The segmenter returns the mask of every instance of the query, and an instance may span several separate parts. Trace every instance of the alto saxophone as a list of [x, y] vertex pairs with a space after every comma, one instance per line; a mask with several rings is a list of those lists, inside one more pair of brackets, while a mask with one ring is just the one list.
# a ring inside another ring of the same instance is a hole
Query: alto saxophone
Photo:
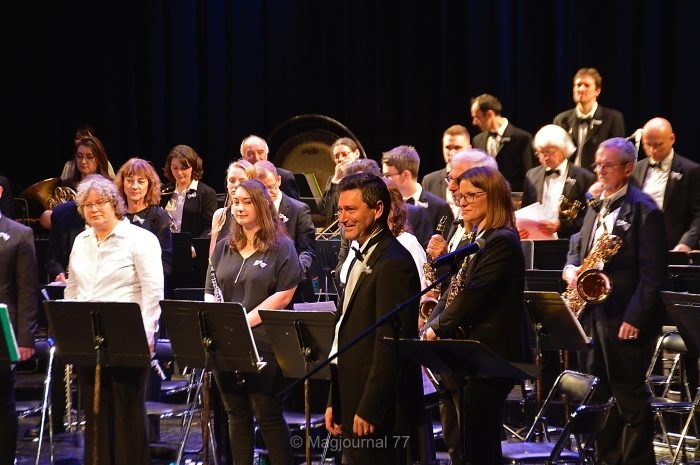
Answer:
[[[419, 308], [420, 316], [424, 321], [428, 320], [437, 304], [439, 295], [439, 290], [433, 289], [426, 293], [426, 298], [421, 303]], [[434, 267], [432, 265], [432, 260], [430, 261], [426, 261], [423, 265], [423, 270], [425, 279], [428, 284], [429, 285], [435, 282], [437, 278]], [[446, 215], [441, 217], [435, 231], [436, 234], [442, 235], [446, 227], [448, 220], [448, 216]]]
[[576, 286], [569, 285], [561, 295], [562, 299], [577, 318], [581, 318], [585, 307], [587, 303], [600, 303], [606, 300], [612, 289], [612, 280], [599, 268], [620, 250], [622, 239], [605, 231], [599, 238], [591, 251], [583, 260], [577, 281]]

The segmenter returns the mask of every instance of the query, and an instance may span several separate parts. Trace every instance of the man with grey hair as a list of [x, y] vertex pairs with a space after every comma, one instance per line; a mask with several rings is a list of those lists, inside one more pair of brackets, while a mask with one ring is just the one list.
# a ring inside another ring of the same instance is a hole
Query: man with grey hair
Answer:
[[571, 237], [569, 256], [561, 277], [574, 289], [580, 274], [593, 266], [582, 267], [587, 258], [601, 248], [608, 248], [606, 234], [617, 236], [621, 242], [619, 250], [604, 260], [594, 257], [595, 266], [602, 264], [602, 270], [614, 284], [607, 298], [601, 303], [588, 303], [578, 317], [586, 334], [592, 337], [593, 344], [587, 352], [579, 352], [581, 370], [601, 378], [593, 401], [606, 401], [612, 394], [616, 401], [616, 408], [612, 409], [604, 430], [597, 436], [596, 449], [601, 463], [612, 465], [626, 464], [654, 465], [654, 424], [650, 401], [651, 394], [644, 380], [651, 356], [651, 350], [660, 332], [662, 315], [659, 293], [666, 279], [667, 253], [663, 214], [652, 198], [629, 182], [638, 153], [633, 144], [623, 138], [617, 137], [603, 141], [597, 150], [594, 167], [602, 189], [599, 199], [602, 203], [598, 212], [592, 208], [587, 210], [581, 230]]
[[[547, 209], [549, 216], [539, 222], [538, 227], [543, 234], [557, 234], [559, 238], [568, 238], [580, 229], [583, 219], [586, 191], [595, 180], [595, 176], [588, 170], [574, 165], [568, 161], [567, 157], [575, 152], [576, 148], [565, 130], [559, 126], [552, 124], [544, 125], [536, 134], [533, 144], [541, 165], [531, 169], [526, 173], [522, 200], [522, 208], [539, 201]], [[580, 202], [581, 208], [576, 212], [566, 209], [575, 201]], [[528, 230], [519, 230], [521, 239], [527, 239], [529, 235]]]
[[[253, 164], [260, 160], [268, 160], [269, 150], [267, 142], [262, 138], [256, 135], [250, 135], [243, 139], [240, 148], [240, 153], [242, 158]], [[280, 189], [290, 197], [299, 200], [300, 196], [299, 188], [293, 173], [287, 170], [277, 167], [277, 171], [281, 179], [281, 184]]]
[[[443, 438], [453, 463], [460, 463], [461, 458], [461, 437], [458, 419], [458, 388], [456, 383], [449, 379], [443, 379], [441, 384], [449, 391], [439, 399], [439, 409], [443, 432]], [[458, 179], [461, 174], [469, 169], [479, 166], [485, 166], [495, 169], [499, 169], [495, 159], [482, 150], [468, 148], [455, 152], [448, 163], [445, 180], [451, 193], [457, 193], [459, 189]], [[427, 253], [429, 260], [433, 260], [437, 257], [467, 244], [472, 238], [469, 233], [472, 229], [471, 225], [462, 223], [461, 209], [448, 234], [447, 239], [438, 234], [432, 236], [427, 248]], [[440, 289], [434, 289], [425, 294], [425, 299], [446, 299], [449, 283], [444, 283]], [[436, 274], [436, 276], [443, 276], [445, 270]]]

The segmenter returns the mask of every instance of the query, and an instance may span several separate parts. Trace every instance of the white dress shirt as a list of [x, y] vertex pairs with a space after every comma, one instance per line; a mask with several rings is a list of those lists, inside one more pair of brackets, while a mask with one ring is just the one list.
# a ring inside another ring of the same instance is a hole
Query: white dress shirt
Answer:
[[93, 228], [89, 227], [78, 235], [74, 242], [69, 261], [69, 276], [64, 293], [65, 300], [94, 301], [132, 302], [139, 304], [148, 343], [153, 344], [161, 311], [159, 305], [164, 296], [164, 279], [161, 256], [161, 248], [158, 239], [153, 233], [131, 223], [125, 218], [117, 224], [110, 234], [102, 241], [98, 241]]

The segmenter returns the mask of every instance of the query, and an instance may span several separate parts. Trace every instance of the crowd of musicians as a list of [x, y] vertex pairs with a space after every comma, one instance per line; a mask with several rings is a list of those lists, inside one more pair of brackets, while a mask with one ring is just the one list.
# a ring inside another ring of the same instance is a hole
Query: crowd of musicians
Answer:
[[[453, 125], [442, 134], [444, 168], [419, 178], [420, 156], [412, 145], [401, 145], [382, 153], [376, 161], [365, 157], [355, 140], [340, 137], [329, 150], [336, 169], [327, 181], [320, 206], [325, 218], [314, 223], [309, 206], [300, 199], [294, 175], [269, 161], [267, 141], [255, 134], [245, 138], [225, 174], [226, 202], [219, 208], [216, 191], [203, 182], [203, 160], [192, 147], [177, 144], [169, 153], [161, 173], [147, 160], [133, 157], [115, 170], [93, 128], [81, 126], [76, 133], [74, 157], [66, 163], [57, 191], [66, 198], [55, 200], [41, 216], [41, 225], [50, 231], [45, 271], [38, 269], [32, 228], [13, 220], [11, 181], [0, 175], [0, 303], [7, 303], [22, 361], [33, 358], [39, 299], [39, 274], [46, 271], [51, 281], [65, 284], [64, 299], [139, 303], [147, 342], [152, 354], [160, 332], [160, 300], [171, 297], [177, 277], [173, 265], [173, 233], [208, 239], [208, 270], [188, 286], [203, 288], [203, 301], [242, 303], [259, 352], [267, 364], [259, 373], [213, 372], [228, 423], [231, 456], [235, 464], [252, 464], [258, 427], [273, 465], [293, 464], [290, 431], [283, 414], [284, 400], [277, 396], [287, 382], [275, 357], [259, 310], [286, 310], [296, 303], [316, 300], [309, 273], [316, 254], [316, 229], [338, 229], [341, 245], [333, 275], [339, 291], [325, 426], [330, 433], [343, 439], [342, 464], [418, 462], [427, 420], [422, 379], [426, 370], [381, 340], [396, 337], [426, 340], [475, 339], [508, 362], [534, 362], [531, 323], [524, 302], [526, 265], [521, 240], [542, 238], [567, 239], [571, 245], [561, 276], [571, 290], [592, 271], [603, 273], [612, 284], [603, 300], [587, 302], [575, 314], [592, 341], [588, 350], [572, 354], [572, 366], [602, 380], [596, 394], [602, 401], [612, 396], [617, 403], [595, 445], [600, 464], [653, 465], [655, 434], [645, 375], [665, 316], [659, 295], [666, 277], [668, 250], [687, 252], [700, 248], [700, 165], [673, 151], [675, 137], [669, 120], [656, 116], [628, 138], [622, 113], [598, 104], [603, 79], [594, 68], [583, 68], [573, 77], [573, 106], [532, 135], [509, 122], [498, 99], [486, 93], [471, 99], [471, 121], [479, 130], [473, 140], [465, 126]], [[104, 366], [97, 381], [94, 367], [77, 367], [86, 422], [84, 464], [148, 464], [150, 459], [145, 401], [155, 395], [158, 380], [149, 368]], [[439, 409], [445, 443], [453, 464], [502, 464], [503, 414], [507, 396], [519, 380], [494, 376], [466, 377], [458, 370], [429, 374], [440, 388]], [[0, 366], [0, 464], [13, 464], [18, 430], [14, 393], [15, 365]], [[51, 395], [57, 431], [64, 428], [62, 394]], [[100, 415], [89, 408], [99, 380]], [[359, 336], [396, 308], [401, 310], [358, 340]], [[447, 278], [429, 290], [434, 280], [447, 274]]]

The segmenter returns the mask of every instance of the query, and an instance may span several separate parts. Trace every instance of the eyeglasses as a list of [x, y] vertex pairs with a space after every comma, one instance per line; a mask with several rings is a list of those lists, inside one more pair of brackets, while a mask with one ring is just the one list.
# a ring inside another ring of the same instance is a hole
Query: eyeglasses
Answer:
[[92, 203], [85, 203], [84, 205], [84, 209], [91, 210], [95, 208], [95, 207], [99, 209], [110, 202], [109, 198]]
[[401, 174], [397, 172], [393, 173], [384, 173], [383, 172], [382, 177], [386, 179], [390, 179], [392, 177]]
[[556, 155], [559, 151], [559, 149], [547, 149], [545, 150], [540, 150], [536, 152], [537, 155], [541, 157], [550, 157]]
[[81, 161], [91, 161], [95, 159], [96, 158], [92, 155], [82, 155], [78, 154], [77, 156], [76, 154], [76, 160]]
[[614, 167], [617, 166], [622, 166], [627, 164], [626, 162], [622, 162], [612, 163], [614, 162], [598, 163], [596, 162], [591, 165], [591, 169], [595, 171], [598, 170], [609, 170]]
[[267, 190], [271, 192], [278, 191], [280, 186], [278, 185], [280, 184], [274, 184], [276, 185], [266, 186], [265, 186]]
[[459, 193], [453, 194], [453, 199], [456, 204], [461, 204], [462, 200], [465, 200], [467, 204], [474, 203], [477, 199], [486, 194], [487, 193], [483, 191], [481, 192], [462, 194]]
[[457, 177], [453, 177], [449, 174], [445, 176], [444, 179], [445, 180], [447, 184], [449, 184], [453, 181], [457, 182]]

